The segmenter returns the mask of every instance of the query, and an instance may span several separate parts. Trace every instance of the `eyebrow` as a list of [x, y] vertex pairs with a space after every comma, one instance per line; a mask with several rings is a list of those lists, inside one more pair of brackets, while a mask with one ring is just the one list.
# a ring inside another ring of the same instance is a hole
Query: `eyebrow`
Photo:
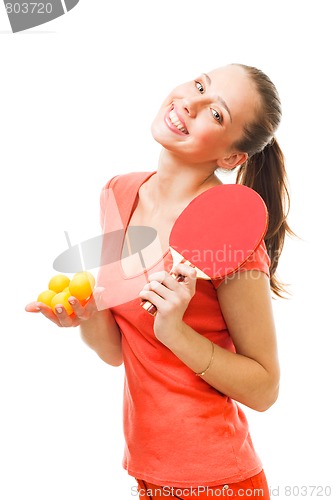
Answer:
[[[232, 118], [230, 110], [228, 106], [224, 100], [219, 96], [217, 96], [219, 101], [227, 112], [228, 112], [231, 122], [232, 122]], [[208, 74], [204, 73], [203, 74], [203, 75], [205, 78], [208, 85], [211, 85], [211, 79]]]

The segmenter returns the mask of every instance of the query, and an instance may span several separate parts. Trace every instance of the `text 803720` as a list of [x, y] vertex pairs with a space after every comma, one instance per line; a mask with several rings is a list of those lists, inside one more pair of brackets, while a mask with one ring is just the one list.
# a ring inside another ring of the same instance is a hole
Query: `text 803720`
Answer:
[[7, 3], [5, 4], [8, 15], [12, 13], [19, 14], [52, 14], [52, 4], [48, 2], [49, 3], [37, 2], [28, 2], [20, 3], [17, 2], [13, 3]]

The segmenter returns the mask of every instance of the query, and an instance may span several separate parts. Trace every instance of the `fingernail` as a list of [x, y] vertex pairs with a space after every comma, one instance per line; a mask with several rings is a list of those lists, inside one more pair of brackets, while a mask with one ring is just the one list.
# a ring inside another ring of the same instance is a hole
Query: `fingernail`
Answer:
[[40, 307], [36, 307], [35, 309], [36, 311], [40, 311], [41, 310]]
[[57, 307], [56, 310], [58, 313], [62, 313], [63, 311], [64, 310], [60, 307]]
[[72, 305], [76, 304], [75, 303], [75, 299], [69, 299], [68, 302]]

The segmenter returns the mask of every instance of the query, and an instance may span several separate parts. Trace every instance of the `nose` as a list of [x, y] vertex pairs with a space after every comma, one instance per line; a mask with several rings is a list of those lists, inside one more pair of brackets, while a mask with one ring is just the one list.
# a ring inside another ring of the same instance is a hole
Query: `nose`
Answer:
[[190, 97], [187, 97], [182, 99], [182, 107], [185, 112], [192, 118], [196, 117], [197, 114], [200, 109], [204, 106], [206, 106], [209, 101], [209, 99], [203, 96], [194, 96]]

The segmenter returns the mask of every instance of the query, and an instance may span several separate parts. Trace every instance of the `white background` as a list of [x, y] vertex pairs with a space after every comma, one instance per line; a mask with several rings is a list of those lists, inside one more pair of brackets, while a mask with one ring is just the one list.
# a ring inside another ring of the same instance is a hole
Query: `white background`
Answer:
[[277, 136], [287, 158], [292, 204], [289, 222], [302, 240], [288, 239], [279, 269], [280, 276], [292, 286], [292, 299], [274, 301], [282, 374], [280, 400], [267, 412], [259, 413], [246, 409], [254, 442], [263, 462], [274, 497], [287, 498], [286, 486], [295, 487], [291, 499], [301, 496], [300, 486], [316, 486], [311, 498], [323, 493], [320, 488], [331, 484], [333, 492], [331, 411], [329, 406], [332, 392], [332, 361], [331, 224], [327, 223], [332, 212], [332, 51], [331, 2], [322, 0], [281, 2], [205, 0], [131, 1], [81, 0], [77, 7], [61, 18], [26, 32], [12, 34], [4, 7], [0, 6], [0, 139], [1, 177], [1, 261], [0, 416], [0, 498], [4, 500], [104, 500], [132, 498], [131, 489], [135, 483], [121, 467], [123, 447], [122, 426], [122, 391], [123, 369], [109, 367], [82, 343], [78, 330], [58, 329], [38, 315], [27, 314], [23, 308], [46, 287], [53, 273], [52, 260], [66, 248], [65, 230], [74, 244], [99, 233], [99, 193], [105, 182], [115, 174], [156, 168], [159, 151], [150, 134], [150, 124], [162, 100], [173, 87], [201, 73], [232, 61], [258, 66], [274, 80], [283, 102], [284, 119]]

